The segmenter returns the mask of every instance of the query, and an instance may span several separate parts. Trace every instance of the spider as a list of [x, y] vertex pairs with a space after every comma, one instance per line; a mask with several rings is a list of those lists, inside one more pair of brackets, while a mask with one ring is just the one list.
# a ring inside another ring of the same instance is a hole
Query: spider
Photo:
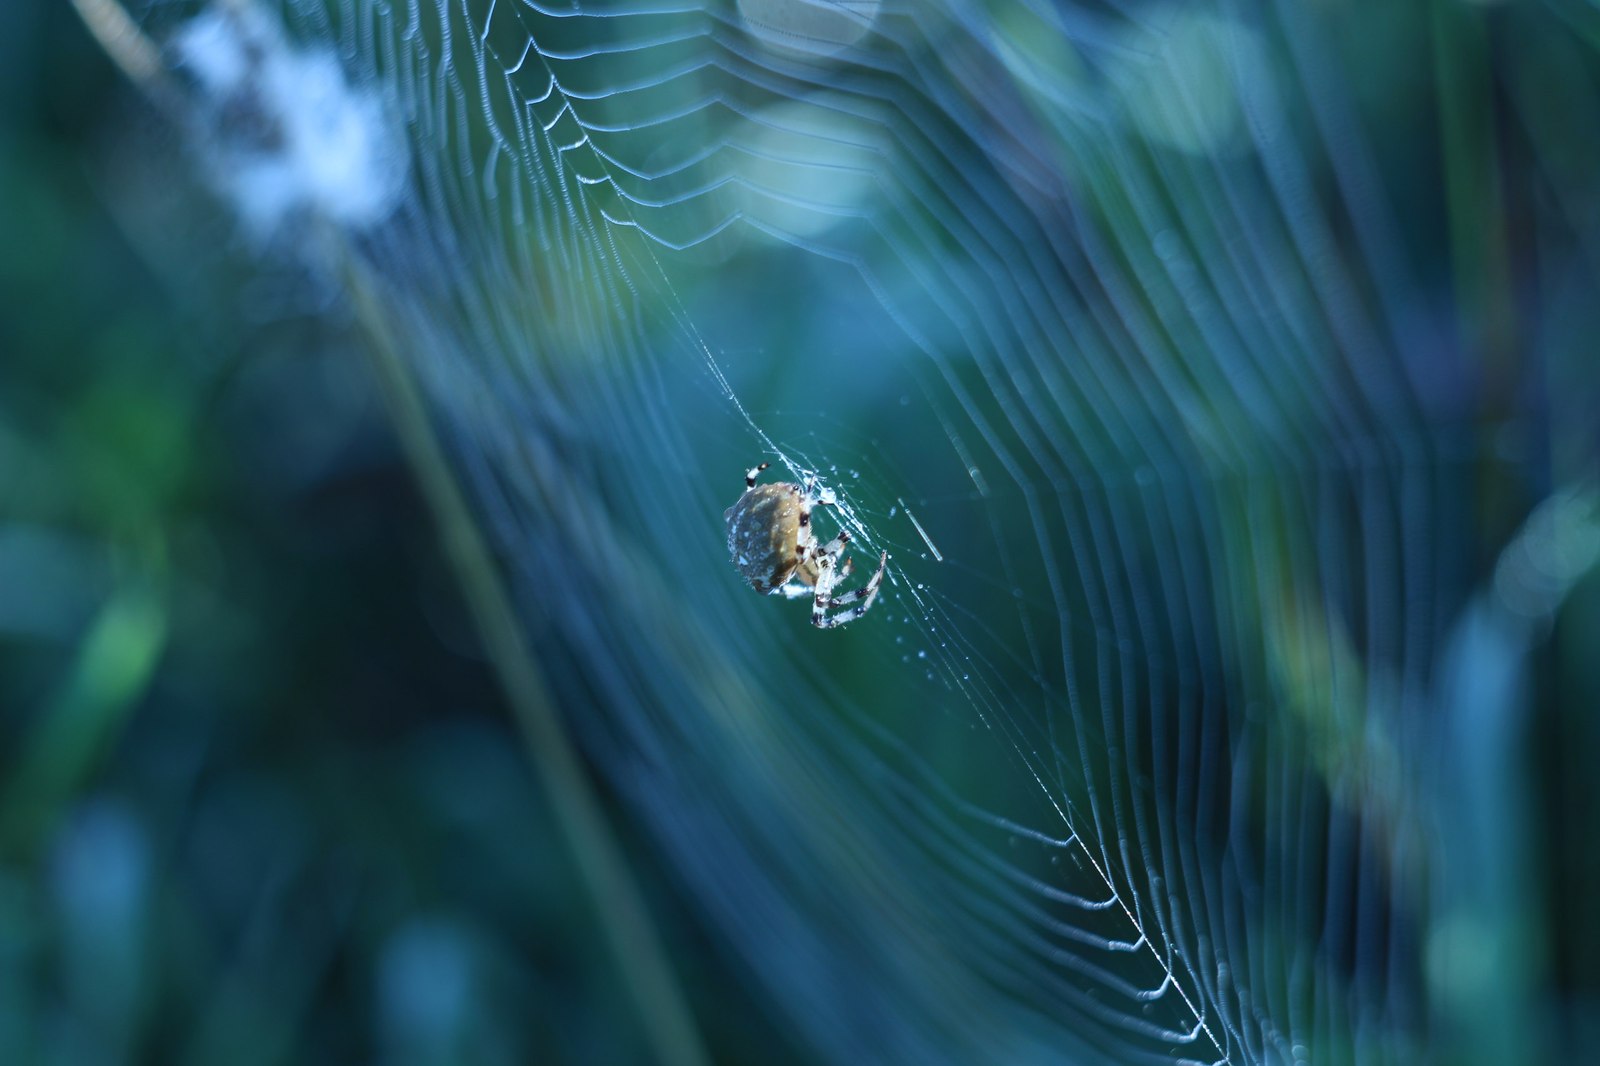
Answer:
[[[725, 513], [729, 549], [737, 569], [760, 594], [782, 593], [788, 599], [813, 594], [812, 625], [821, 628], [839, 627], [860, 617], [872, 606], [884, 574], [888, 553], [881, 554], [878, 569], [866, 584], [840, 596], [833, 596], [833, 588], [851, 572], [853, 561], [844, 556], [851, 536], [847, 530], [820, 547], [813, 535], [810, 521], [813, 505], [829, 503], [815, 493], [810, 480], [805, 487], [787, 481], [756, 486], [757, 476], [771, 464], [764, 462], [746, 472], [744, 493]], [[849, 608], [829, 617], [828, 610], [852, 604]]]

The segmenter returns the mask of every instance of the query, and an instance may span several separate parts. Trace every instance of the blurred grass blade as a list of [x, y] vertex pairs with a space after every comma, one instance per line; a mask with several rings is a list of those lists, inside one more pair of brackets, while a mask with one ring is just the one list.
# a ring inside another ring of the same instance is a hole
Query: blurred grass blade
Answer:
[[149, 686], [167, 641], [168, 617], [160, 596], [145, 584], [139, 583], [120, 589], [103, 608], [83, 640], [75, 662], [59, 692], [44, 709], [9, 778], [0, 812], [0, 838], [7, 856], [31, 851], [54, 823], [63, 805], [75, 794]]

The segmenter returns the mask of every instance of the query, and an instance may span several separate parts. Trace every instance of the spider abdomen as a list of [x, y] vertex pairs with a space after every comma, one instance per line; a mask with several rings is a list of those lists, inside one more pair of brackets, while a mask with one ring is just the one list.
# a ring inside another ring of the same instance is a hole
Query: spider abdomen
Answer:
[[756, 591], [765, 594], [775, 591], [796, 576], [799, 565], [798, 550], [803, 526], [802, 517], [807, 511], [801, 486], [779, 482], [750, 487], [724, 514], [728, 533], [728, 546], [734, 565]]

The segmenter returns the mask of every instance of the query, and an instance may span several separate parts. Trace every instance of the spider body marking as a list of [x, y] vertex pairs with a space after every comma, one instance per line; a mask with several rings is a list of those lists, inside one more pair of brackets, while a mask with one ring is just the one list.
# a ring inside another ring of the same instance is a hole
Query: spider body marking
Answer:
[[[766, 595], [780, 592], [788, 599], [810, 594], [813, 598], [812, 624], [820, 628], [838, 627], [864, 615], [874, 602], [885, 571], [887, 553], [882, 554], [876, 571], [865, 585], [841, 595], [834, 595], [833, 588], [851, 572], [852, 561], [844, 556], [851, 536], [846, 530], [823, 546], [817, 543], [811, 525], [812, 508], [823, 502], [811, 489], [788, 481], [756, 485], [756, 477], [770, 465], [763, 463], [747, 472], [745, 492], [725, 513], [730, 554], [736, 568], [757, 592]], [[836, 606], [849, 608], [832, 615], [827, 613]]]

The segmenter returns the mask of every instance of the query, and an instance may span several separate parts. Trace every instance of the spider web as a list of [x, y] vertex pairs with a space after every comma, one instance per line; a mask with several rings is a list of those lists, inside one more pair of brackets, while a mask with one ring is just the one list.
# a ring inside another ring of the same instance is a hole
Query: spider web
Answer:
[[[658, 841], [724, 946], [817, 1056], [834, 1062], [1415, 1062], [1439, 1026], [1484, 1003], [1429, 981], [1428, 935], [1459, 903], [1444, 854], [1477, 825], [1443, 826], [1452, 769], [1438, 753], [1462, 727], [1449, 708], [1451, 636], [1485, 574], [1471, 500], [1481, 448], [1483, 321], [1453, 304], [1451, 266], [1425, 254], [1446, 227], [1444, 159], [1413, 168], [1377, 108], [1406, 90], [1397, 65], [1363, 85], [1349, 34], [1302, 5], [754, 0], [726, 3], [296, 0], [282, 9], [284, 54], [334, 56], [377, 146], [330, 185], [354, 181], [379, 203], [299, 189], [252, 223], [262, 239], [296, 242], [306, 212], [340, 227], [372, 274], [504, 558], [590, 754]], [[752, 596], [726, 560], [720, 515], [764, 457], [790, 480], [818, 476], [855, 539], [857, 583], [881, 549], [892, 555], [882, 594], [869, 615], [841, 631], [811, 632], [805, 606]], [[193, 4], [152, 4], [141, 18], [192, 69], [206, 69]], [[1540, 219], [1576, 286], [1592, 292], [1595, 234], [1566, 215]], [[250, 159], [278, 148], [212, 148], [224, 189]], [[1433, 32], [1397, 16], [1372, 30], [1391, 44]]]

